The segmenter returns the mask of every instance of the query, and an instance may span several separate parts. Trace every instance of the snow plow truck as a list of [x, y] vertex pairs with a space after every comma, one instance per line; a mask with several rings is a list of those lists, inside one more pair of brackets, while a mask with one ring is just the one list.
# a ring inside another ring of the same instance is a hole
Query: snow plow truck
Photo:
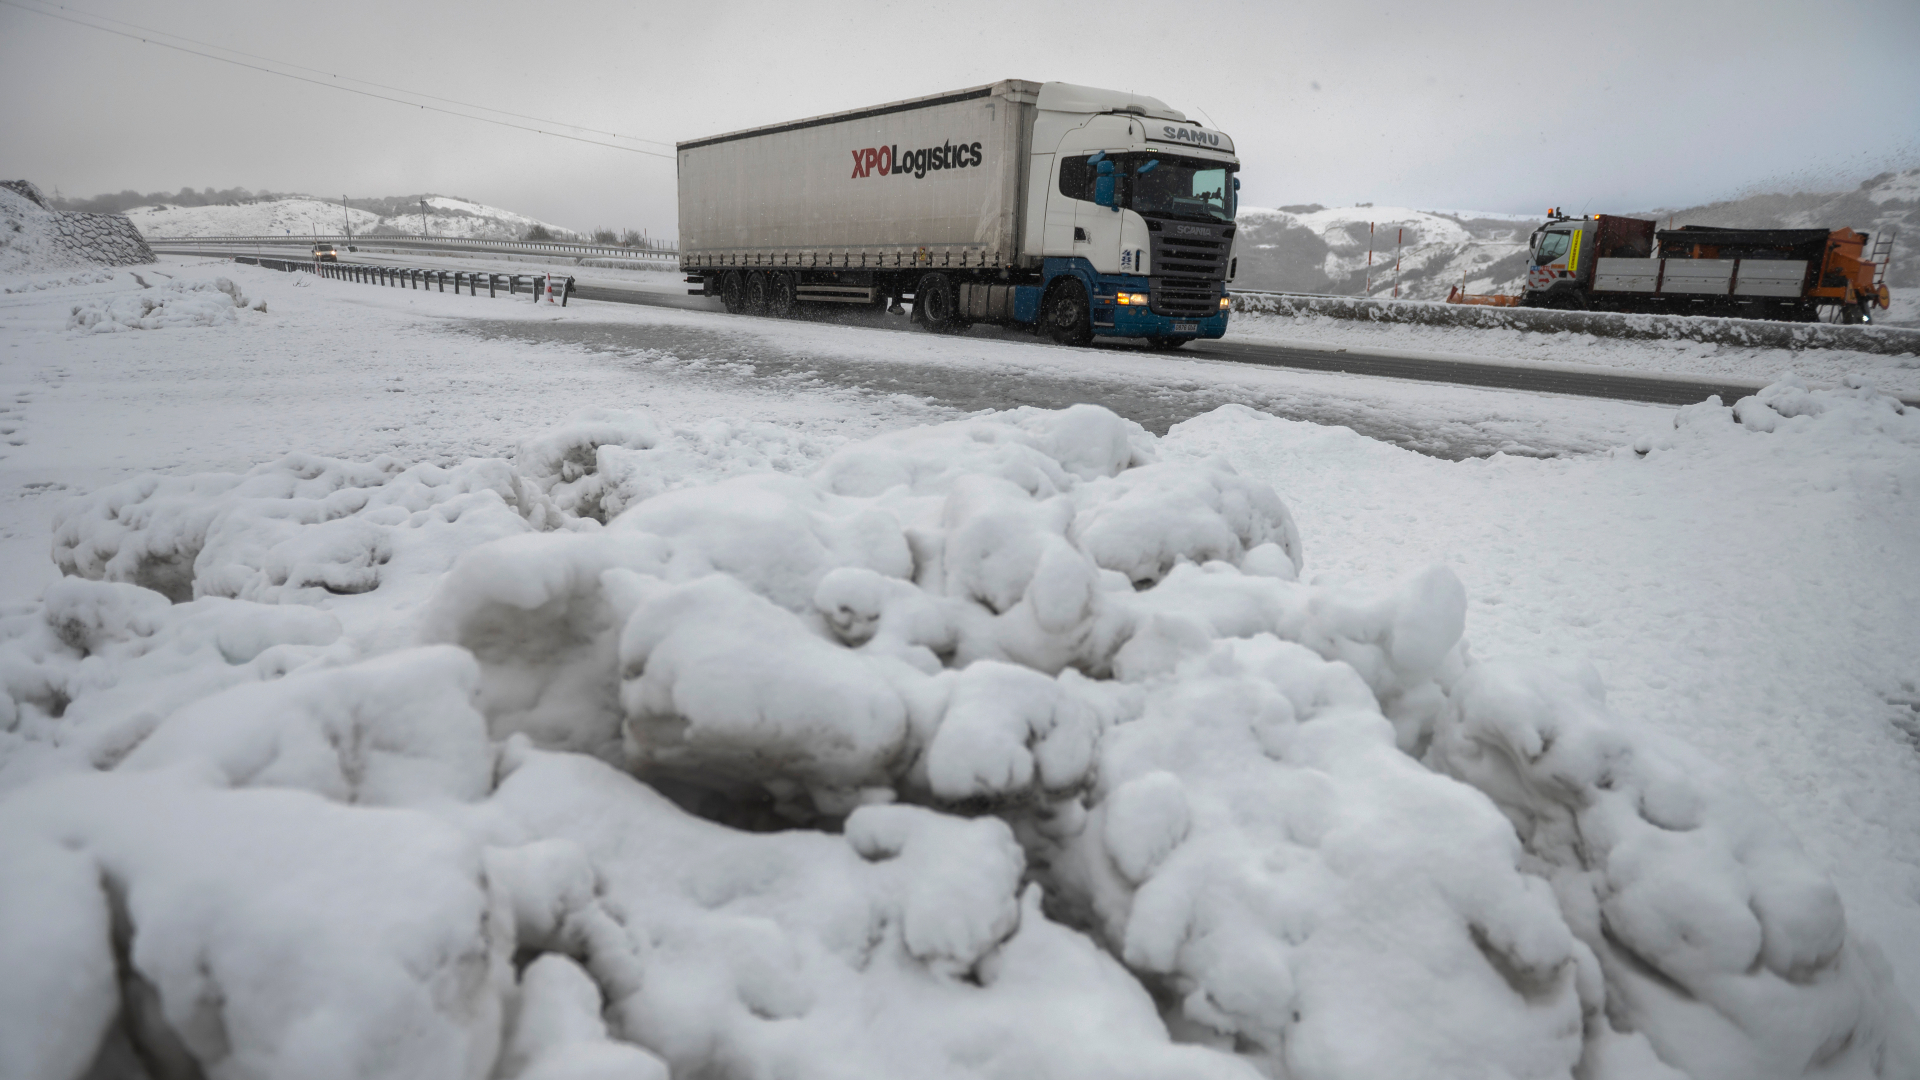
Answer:
[[1653, 221], [1605, 214], [1572, 217], [1549, 210], [1549, 219], [1529, 237], [1530, 259], [1520, 306], [1647, 313], [1709, 315], [1778, 320], [1871, 323], [1874, 309], [1886, 309], [1891, 301], [1884, 276], [1891, 255], [1892, 237], [1885, 234], [1868, 250], [1869, 235], [1850, 229], [1738, 229], [1691, 225], [1660, 230]]
[[1004, 82], [678, 143], [680, 267], [695, 294], [717, 296], [731, 312], [783, 317], [911, 302], [913, 320], [934, 331], [954, 332], [976, 322], [1026, 326], [1064, 343], [1082, 344], [1097, 336], [1141, 338], [1161, 348], [1224, 335], [1228, 317], [1227, 283], [1233, 276], [1238, 163], [1231, 138], [1148, 96], [1060, 83]]

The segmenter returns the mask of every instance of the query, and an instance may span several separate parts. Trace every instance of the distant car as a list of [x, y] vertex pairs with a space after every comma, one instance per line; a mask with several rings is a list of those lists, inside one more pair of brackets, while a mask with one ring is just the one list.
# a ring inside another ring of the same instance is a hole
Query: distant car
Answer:
[[336, 246], [330, 243], [315, 243], [312, 249], [314, 261], [338, 261], [339, 255]]

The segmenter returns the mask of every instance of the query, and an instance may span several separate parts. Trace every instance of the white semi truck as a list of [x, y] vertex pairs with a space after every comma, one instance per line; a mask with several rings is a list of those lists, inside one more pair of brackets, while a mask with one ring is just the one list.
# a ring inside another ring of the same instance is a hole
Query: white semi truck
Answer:
[[681, 266], [694, 293], [719, 297], [730, 311], [790, 317], [816, 305], [885, 305], [889, 299], [912, 301], [914, 319], [935, 331], [954, 331], [976, 322], [1028, 325], [1064, 343], [1081, 344], [1096, 336], [1135, 337], [1163, 347], [1224, 334], [1233, 273], [1238, 161], [1230, 138], [1147, 96], [1066, 84], [1007, 80], [985, 86], [683, 142], [677, 145]]

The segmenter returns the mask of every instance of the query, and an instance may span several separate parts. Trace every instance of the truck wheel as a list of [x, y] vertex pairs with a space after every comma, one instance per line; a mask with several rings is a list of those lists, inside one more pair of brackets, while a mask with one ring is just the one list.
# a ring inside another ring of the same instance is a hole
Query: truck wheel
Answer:
[[952, 333], [965, 329], [964, 321], [959, 318], [956, 291], [953, 281], [948, 275], [936, 272], [924, 275], [915, 286], [915, 308], [925, 326], [934, 333]]
[[747, 314], [762, 315], [767, 314], [769, 305], [769, 288], [768, 275], [762, 272], [751, 272], [746, 275], [744, 290], [744, 309]]
[[743, 312], [745, 304], [742, 279], [739, 271], [729, 270], [719, 275], [717, 286], [717, 294], [728, 312], [737, 314]]
[[1149, 347], [1155, 350], [1177, 350], [1193, 339], [1182, 337], [1148, 336], [1146, 340]]
[[1058, 282], [1047, 296], [1042, 313], [1040, 329], [1056, 342], [1068, 345], [1085, 345], [1091, 341], [1090, 307], [1085, 289], [1078, 281], [1070, 278]]
[[781, 272], [770, 275], [767, 308], [768, 315], [778, 318], [793, 318], [797, 313], [796, 285], [792, 274]]

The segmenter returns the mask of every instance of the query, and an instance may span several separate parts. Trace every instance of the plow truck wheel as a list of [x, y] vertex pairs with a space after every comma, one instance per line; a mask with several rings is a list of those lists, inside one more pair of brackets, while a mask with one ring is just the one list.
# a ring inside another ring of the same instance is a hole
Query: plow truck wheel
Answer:
[[779, 272], [770, 275], [768, 299], [768, 315], [779, 318], [792, 318], [798, 314], [798, 304], [796, 296], [796, 285], [792, 273]]
[[1048, 294], [1043, 307], [1040, 328], [1055, 342], [1068, 345], [1085, 345], [1091, 341], [1090, 307], [1085, 289], [1077, 280], [1066, 278], [1058, 282]]
[[760, 315], [767, 314], [770, 300], [768, 275], [763, 272], [751, 272], [746, 275], [744, 290], [745, 301], [744, 308], [747, 314]]
[[729, 313], [742, 313], [745, 305], [742, 277], [738, 271], [728, 270], [720, 274], [717, 286], [717, 294], [722, 301], [725, 308]]

